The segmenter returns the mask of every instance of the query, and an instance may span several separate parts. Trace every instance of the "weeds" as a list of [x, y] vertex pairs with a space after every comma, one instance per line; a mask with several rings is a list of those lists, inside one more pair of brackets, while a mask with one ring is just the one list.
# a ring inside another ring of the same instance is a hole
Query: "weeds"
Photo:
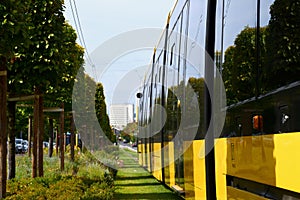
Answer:
[[61, 173], [59, 165], [60, 161], [58, 157], [54, 156], [50, 158], [47, 156], [44, 157], [44, 177], [31, 178], [31, 158], [25, 155], [16, 157], [16, 172], [17, 170], [16, 178], [8, 181], [7, 196], [5, 199], [70, 199], [82, 199], [86, 200], [93, 199], [112, 199], [115, 190], [113, 177], [109, 169], [101, 163], [95, 161], [93, 155], [88, 152], [84, 153], [77, 151], [74, 163], [68, 159], [65, 160], [65, 170]]

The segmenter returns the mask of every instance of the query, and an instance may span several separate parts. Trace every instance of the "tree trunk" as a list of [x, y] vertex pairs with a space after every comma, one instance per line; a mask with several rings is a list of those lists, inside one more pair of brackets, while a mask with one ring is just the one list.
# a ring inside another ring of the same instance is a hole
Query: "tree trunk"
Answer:
[[7, 62], [5, 57], [1, 57], [0, 60], [0, 112], [0, 161], [1, 159], [0, 166], [0, 199], [5, 198], [6, 194], [7, 172], [7, 118], [6, 114], [7, 108], [7, 104], [6, 106], [7, 100]]
[[29, 116], [28, 121], [28, 156], [31, 157], [31, 153], [32, 145], [31, 147], [32, 139], [32, 121], [33, 117], [31, 116]]
[[50, 129], [49, 134], [49, 144], [48, 155], [51, 159], [53, 152], [53, 119], [49, 119], [49, 131]]
[[43, 109], [43, 98], [42, 94], [39, 98], [39, 115], [38, 119], [39, 119], [38, 125], [39, 123], [38, 139], [38, 158], [38, 175], [39, 177], [43, 177], [43, 145], [44, 127]]
[[15, 148], [15, 118], [16, 106], [16, 102], [14, 101], [10, 101], [12, 102], [8, 102], [8, 179], [11, 179], [15, 178], [16, 173], [16, 169]]
[[60, 163], [61, 171], [65, 170], [64, 169], [64, 106], [63, 102], [61, 106], [63, 110], [62, 112], [61, 110], [60, 117], [60, 135], [59, 139], [60, 153]]
[[60, 133], [59, 129], [60, 131], [59, 127], [56, 127], [56, 129], [55, 133], [57, 134], [55, 136], [56, 140], [55, 138], [56, 144], [56, 155], [58, 158], [59, 154], [59, 150], [58, 152], [59, 148], [59, 133]]
[[35, 88], [34, 106], [34, 122], [33, 141], [32, 158], [32, 176], [33, 178], [37, 177], [37, 164], [38, 160], [37, 155], [37, 145], [39, 126], [39, 106], [39, 96], [37, 88], [36, 90]]

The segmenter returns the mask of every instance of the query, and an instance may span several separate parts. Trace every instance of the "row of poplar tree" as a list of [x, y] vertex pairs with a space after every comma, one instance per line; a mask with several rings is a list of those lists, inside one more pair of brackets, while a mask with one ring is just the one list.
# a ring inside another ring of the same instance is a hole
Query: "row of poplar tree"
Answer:
[[[7, 166], [7, 141], [9, 141], [9, 178], [14, 178], [15, 174], [15, 158], [14, 145], [16, 125], [16, 112], [18, 113], [17, 120], [21, 121], [20, 116], [23, 118], [33, 113], [34, 127], [38, 143], [38, 156], [44, 156], [42, 155], [42, 141], [46, 138], [44, 135], [44, 121], [43, 108], [48, 107], [63, 107], [65, 112], [72, 111], [72, 90], [78, 73], [84, 73], [83, 63], [84, 49], [76, 43], [77, 36], [75, 30], [66, 21], [64, 15], [64, 0], [28, 0], [24, 1], [12, 0], [0, 1], [0, 94], [0, 180], [0, 198], [5, 197], [6, 192]], [[97, 116], [105, 128], [107, 135], [112, 138], [112, 131], [109, 126], [109, 122], [106, 112], [106, 106], [104, 101], [103, 86], [99, 83], [97, 84], [90, 76], [85, 75], [85, 84], [93, 84], [96, 89], [96, 94], [92, 93], [101, 105], [97, 107]], [[33, 177], [43, 175], [43, 169], [37, 169], [39, 173], [33, 174]], [[53, 114], [49, 117], [57, 118], [57, 115]], [[32, 102], [34, 102], [34, 108], [32, 108]], [[38, 157], [37, 161], [43, 158]], [[37, 109], [40, 113], [35, 113]], [[43, 165], [38, 165], [39, 168]]]

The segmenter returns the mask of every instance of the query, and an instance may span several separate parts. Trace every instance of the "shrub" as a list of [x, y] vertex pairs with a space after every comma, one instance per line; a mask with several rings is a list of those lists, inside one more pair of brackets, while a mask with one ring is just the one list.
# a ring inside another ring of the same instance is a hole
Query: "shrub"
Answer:
[[[76, 159], [74, 163], [67, 159], [65, 160], [65, 172], [60, 172], [59, 157], [44, 157], [44, 177], [30, 178], [31, 174], [28, 169], [31, 171], [31, 159], [26, 156], [17, 157], [17, 178], [8, 181], [7, 194], [6, 199], [59, 199], [63, 200], [74, 199], [112, 199], [114, 191], [114, 183], [113, 178], [109, 170], [100, 163], [98, 163], [92, 154], [81, 154]], [[73, 175], [74, 168], [77, 169], [77, 174]], [[20, 174], [25, 172], [28, 174]]]

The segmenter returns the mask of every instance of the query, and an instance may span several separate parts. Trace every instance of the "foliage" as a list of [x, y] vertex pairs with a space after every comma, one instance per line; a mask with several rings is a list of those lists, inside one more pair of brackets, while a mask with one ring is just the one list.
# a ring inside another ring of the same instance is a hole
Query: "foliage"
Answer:
[[194, 93], [197, 95], [198, 104], [198, 108], [200, 112], [200, 119], [198, 123], [198, 128], [197, 139], [202, 138], [205, 136], [206, 130], [204, 130], [205, 126], [204, 121], [205, 117], [204, 106], [205, 86], [205, 82], [204, 78], [197, 78], [191, 77], [188, 82], [191, 87], [191, 89], [187, 89], [187, 93], [186, 112], [188, 113], [186, 117], [186, 124], [191, 126], [192, 125], [198, 121], [195, 121], [194, 116], [198, 115], [199, 114], [195, 111], [198, 110], [194, 108], [193, 97]]
[[6, 199], [62, 199], [60, 200], [69, 199], [71, 200], [76, 199], [111, 199], [114, 191], [111, 181], [107, 179], [103, 176], [96, 178], [91, 178], [88, 176], [83, 177], [73, 176], [56, 176], [54, 177], [47, 177], [31, 179], [24, 179], [20, 181], [13, 180], [9, 181], [8, 188], [8, 194]]
[[21, 156], [17, 157], [17, 176], [14, 180], [9, 180], [8, 185], [7, 199], [112, 199], [114, 192], [114, 182], [112, 176], [107, 172], [103, 166], [95, 162], [90, 162], [90, 158], [87, 157], [79, 151], [76, 152], [76, 164], [79, 169], [77, 175], [71, 176], [72, 170], [68, 170], [68, 168], [72, 169], [72, 165], [75, 165], [70, 161], [66, 159], [66, 166], [67, 170], [62, 173], [59, 169], [59, 157], [54, 157], [50, 158], [45, 156], [44, 160], [45, 172], [45, 177], [39, 177], [34, 179], [30, 178], [30, 168], [31, 162], [29, 157], [25, 156]]
[[84, 157], [85, 155], [89, 163], [95, 163], [98, 165], [100, 165], [108, 171], [112, 176], [113, 177], [115, 177], [117, 173], [117, 167], [119, 151], [119, 148], [120, 147], [111, 145], [112, 146], [106, 146], [103, 150], [99, 151], [96, 151], [92, 153], [90, 152], [85, 150]]
[[100, 83], [98, 83], [96, 87], [95, 100], [95, 105], [96, 115], [98, 119], [98, 121], [102, 130], [105, 134], [108, 139], [113, 143], [117, 142], [116, 141], [116, 137], [112, 130], [110, 126], [109, 118], [107, 114], [105, 100], [103, 85]]
[[31, 42], [29, 47], [20, 43], [16, 47], [16, 60], [9, 68], [9, 90], [11, 95], [32, 94], [35, 86], [38, 86], [42, 93], [46, 94], [45, 99], [45, 104], [49, 106], [58, 106], [58, 102], [64, 102], [68, 103], [67, 110], [70, 110], [72, 89], [78, 69], [82, 66], [84, 50], [76, 42], [77, 37], [75, 31], [70, 25], [66, 23], [63, 14], [63, 1], [58, 0], [52, 1], [32, 1], [27, 13], [26, 22], [28, 26], [27, 35]]
[[[230, 104], [255, 96], [256, 92], [255, 90], [257, 82], [257, 75], [258, 67], [261, 67], [258, 62], [256, 58], [257, 54], [256, 39], [256, 28], [245, 27], [236, 38], [234, 42], [234, 46], [228, 48], [225, 53], [225, 61], [223, 65], [223, 79], [225, 82], [226, 93], [228, 104]], [[266, 32], [266, 28], [260, 28], [260, 33], [261, 37], [260, 41], [261, 51], [260, 58], [263, 63], [264, 60], [265, 48], [264, 41]]]
[[5, 57], [14, 59], [14, 54], [16, 46], [20, 44], [27, 46], [29, 45], [30, 41], [27, 34], [27, 23], [26, 19], [28, 16], [28, 11], [31, 1], [27, 1], [9, 0], [1, 1], [0, 6], [0, 14], [1, 12], [0, 19], [0, 55]]
[[300, 39], [299, 35], [300, 31], [300, 2], [293, 0], [275, 0], [273, 4], [270, 9], [271, 18], [267, 29], [266, 46], [267, 50], [266, 59], [266, 65], [264, 71], [264, 78], [267, 83], [267, 88], [268, 90], [276, 88], [280, 86], [285, 85], [294, 81], [299, 80], [300, 66]]
[[[223, 78], [225, 85], [228, 104], [231, 104], [254, 96], [255, 92], [256, 84], [258, 84], [260, 91], [257, 93], [264, 93], [295, 81], [299, 80], [300, 66], [300, 39], [299, 35], [300, 29], [300, 2], [292, 0], [275, 0], [273, 4], [270, 8], [271, 17], [268, 26], [260, 29], [260, 46], [259, 63], [257, 63], [256, 55], [258, 49], [255, 42], [256, 38], [255, 33], [256, 29], [254, 28], [246, 27], [236, 38], [233, 46], [229, 47], [225, 53], [225, 61], [223, 65]], [[260, 78], [256, 78], [258, 74]]]
[[61, 57], [60, 53], [62, 47], [61, 43], [61, 36], [63, 32], [63, 25], [65, 21], [63, 14], [63, 6], [62, 1], [58, 0], [54, 1], [35, 1], [31, 2], [28, 12], [28, 16], [26, 19], [28, 26], [28, 37], [31, 42], [29, 48], [22, 45], [18, 45], [16, 55], [17, 53], [18, 60], [9, 69], [10, 78], [9, 87], [12, 93], [18, 93], [23, 92], [32, 93], [34, 86], [39, 86], [44, 93], [49, 86], [56, 86], [57, 82], [57, 78], [64, 69], [63, 67], [61, 70]]
[[125, 140], [135, 142], [136, 140], [135, 133], [139, 132], [138, 131], [138, 124], [137, 122], [133, 122], [128, 124], [127, 124], [125, 128], [121, 131], [121, 135]]
[[[83, 59], [84, 49], [76, 43], [77, 36], [74, 29], [70, 25], [66, 23], [63, 14], [63, 1], [59, 0], [41, 1], [25, 1], [23, 2], [12, 0], [5, 2], [0, 8], [3, 13], [9, 12], [4, 16], [2, 26], [9, 36], [0, 37], [6, 41], [1, 41], [1, 45], [5, 43], [5, 48], [1, 49], [5, 51], [13, 57], [12, 61], [8, 67], [8, 88], [10, 96], [16, 96], [28, 94], [32, 94], [35, 86], [38, 86], [44, 94], [44, 107], [59, 106], [61, 102], [65, 102], [65, 110], [71, 110], [72, 91], [78, 69], [83, 65]], [[28, 115], [32, 113], [32, 109], [24, 108], [18, 108], [17, 111], [23, 115], [16, 115], [16, 127], [17, 131], [23, 130], [27, 127], [24, 123]], [[22, 102], [22, 104], [32, 104], [32, 102]], [[56, 117], [53, 113], [50, 117]]]

